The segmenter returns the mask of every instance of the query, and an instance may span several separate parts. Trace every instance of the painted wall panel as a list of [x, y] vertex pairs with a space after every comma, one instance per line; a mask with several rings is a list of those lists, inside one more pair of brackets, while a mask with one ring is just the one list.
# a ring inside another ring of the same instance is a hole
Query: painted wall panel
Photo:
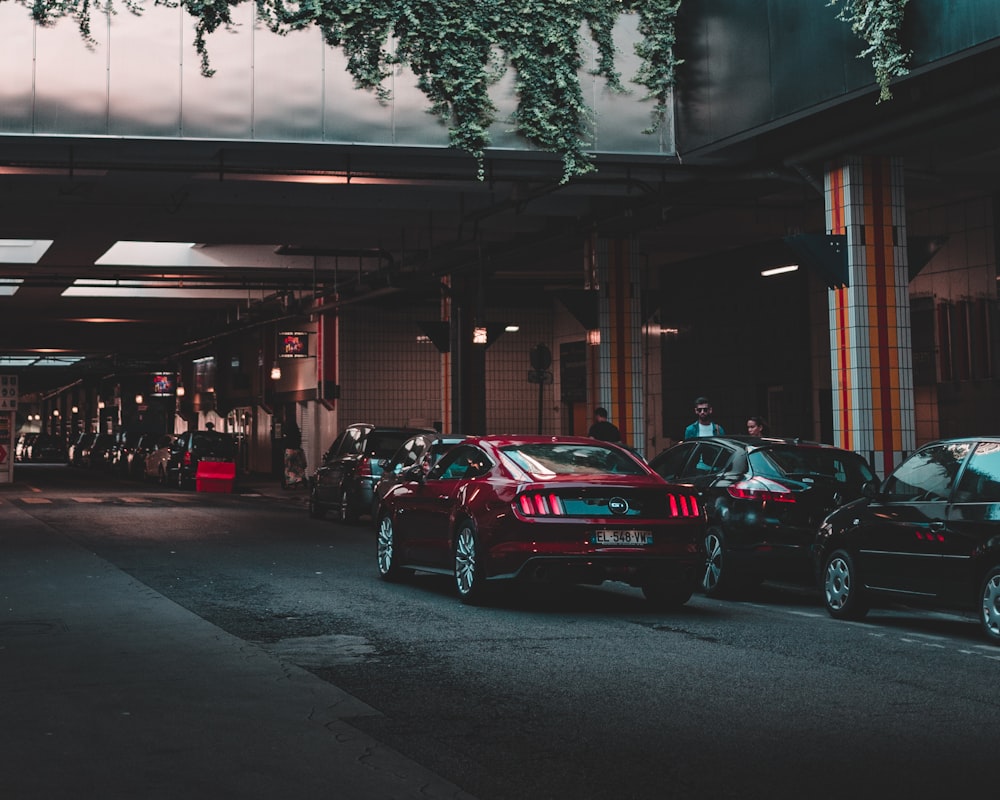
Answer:
[[110, 66], [109, 95], [109, 134], [123, 136], [179, 136], [181, 131], [181, 102], [182, 66], [185, 56], [190, 59], [196, 57], [192, 47], [186, 53], [184, 38], [188, 32], [184, 25], [185, 12], [180, 8], [157, 6], [148, 7], [141, 16], [121, 12], [115, 16], [108, 36], [100, 46], [107, 51]]
[[0, 130], [10, 133], [30, 133], [33, 125], [32, 107], [33, 54], [35, 41], [34, 26], [30, 24], [27, 9], [9, 2], [0, 4], [0, 30], [5, 31], [5, 41], [0, 53]]

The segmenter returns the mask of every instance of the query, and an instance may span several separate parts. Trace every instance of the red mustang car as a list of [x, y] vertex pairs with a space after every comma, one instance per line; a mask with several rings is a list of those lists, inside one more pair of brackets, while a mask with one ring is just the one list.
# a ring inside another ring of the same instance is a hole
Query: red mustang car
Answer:
[[646, 599], [663, 607], [680, 606], [689, 599], [704, 570], [705, 515], [691, 489], [669, 484], [624, 448], [585, 437], [503, 436], [470, 437], [453, 448], [427, 472], [417, 464], [385, 495], [378, 524], [377, 554], [380, 577], [396, 582], [418, 570], [453, 575], [460, 598], [467, 603], [481, 602], [489, 582], [511, 580], [596, 584], [615, 579], [643, 589]]

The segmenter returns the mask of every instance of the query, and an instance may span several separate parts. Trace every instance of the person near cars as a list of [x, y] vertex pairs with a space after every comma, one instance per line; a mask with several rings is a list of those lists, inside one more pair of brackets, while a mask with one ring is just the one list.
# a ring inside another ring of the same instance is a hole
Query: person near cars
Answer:
[[305, 454], [301, 446], [302, 440], [301, 430], [294, 421], [290, 421], [285, 424], [284, 437], [284, 472], [283, 483], [284, 489], [304, 485], [307, 464]]
[[699, 396], [695, 402], [696, 420], [685, 428], [684, 439], [691, 439], [701, 437], [725, 435], [725, 431], [721, 425], [713, 421], [713, 408], [707, 397]]
[[608, 410], [603, 407], [597, 407], [594, 412], [594, 421], [589, 430], [588, 434], [591, 438], [616, 443], [621, 443], [621, 436], [619, 428], [608, 420]]
[[767, 436], [769, 432], [768, 425], [761, 416], [749, 416], [747, 419], [747, 433], [751, 436]]

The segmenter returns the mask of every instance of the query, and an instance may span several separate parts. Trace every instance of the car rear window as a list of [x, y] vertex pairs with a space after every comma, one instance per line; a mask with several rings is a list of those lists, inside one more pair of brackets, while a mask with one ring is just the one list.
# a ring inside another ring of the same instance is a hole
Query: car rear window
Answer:
[[368, 451], [368, 455], [374, 455], [375, 458], [379, 459], [392, 457], [397, 451], [412, 434], [405, 432], [394, 433], [390, 432], [374, 432], [369, 436]]
[[232, 438], [224, 434], [202, 432], [193, 434], [192, 449], [201, 457], [208, 455], [224, 457], [234, 457], [236, 450], [236, 443]]
[[612, 474], [642, 475], [647, 474], [636, 461], [618, 449], [596, 445], [544, 443], [503, 447], [501, 452], [521, 469], [536, 478], [542, 479], [559, 475], [575, 475]]
[[748, 456], [752, 470], [755, 475], [777, 478], [828, 477], [843, 485], [858, 485], [874, 479], [874, 475], [868, 464], [859, 456], [848, 451], [817, 447], [772, 446], [767, 448], [752, 450]]

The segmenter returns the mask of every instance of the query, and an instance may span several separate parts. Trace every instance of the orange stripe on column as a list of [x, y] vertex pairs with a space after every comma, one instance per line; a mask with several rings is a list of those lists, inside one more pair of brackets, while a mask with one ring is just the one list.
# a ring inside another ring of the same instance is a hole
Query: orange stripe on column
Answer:
[[880, 408], [877, 416], [879, 429], [875, 431], [877, 449], [882, 451], [884, 461], [883, 468], [885, 474], [891, 471], [893, 387], [892, 377], [894, 366], [890, 362], [888, 304], [887, 285], [889, 281], [888, 272], [892, 266], [886, 256], [885, 221], [887, 187], [882, 159], [865, 160], [868, 174], [866, 182], [871, 185], [872, 231], [876, 300], [876, 321], [878, 360], [878, 377]]

